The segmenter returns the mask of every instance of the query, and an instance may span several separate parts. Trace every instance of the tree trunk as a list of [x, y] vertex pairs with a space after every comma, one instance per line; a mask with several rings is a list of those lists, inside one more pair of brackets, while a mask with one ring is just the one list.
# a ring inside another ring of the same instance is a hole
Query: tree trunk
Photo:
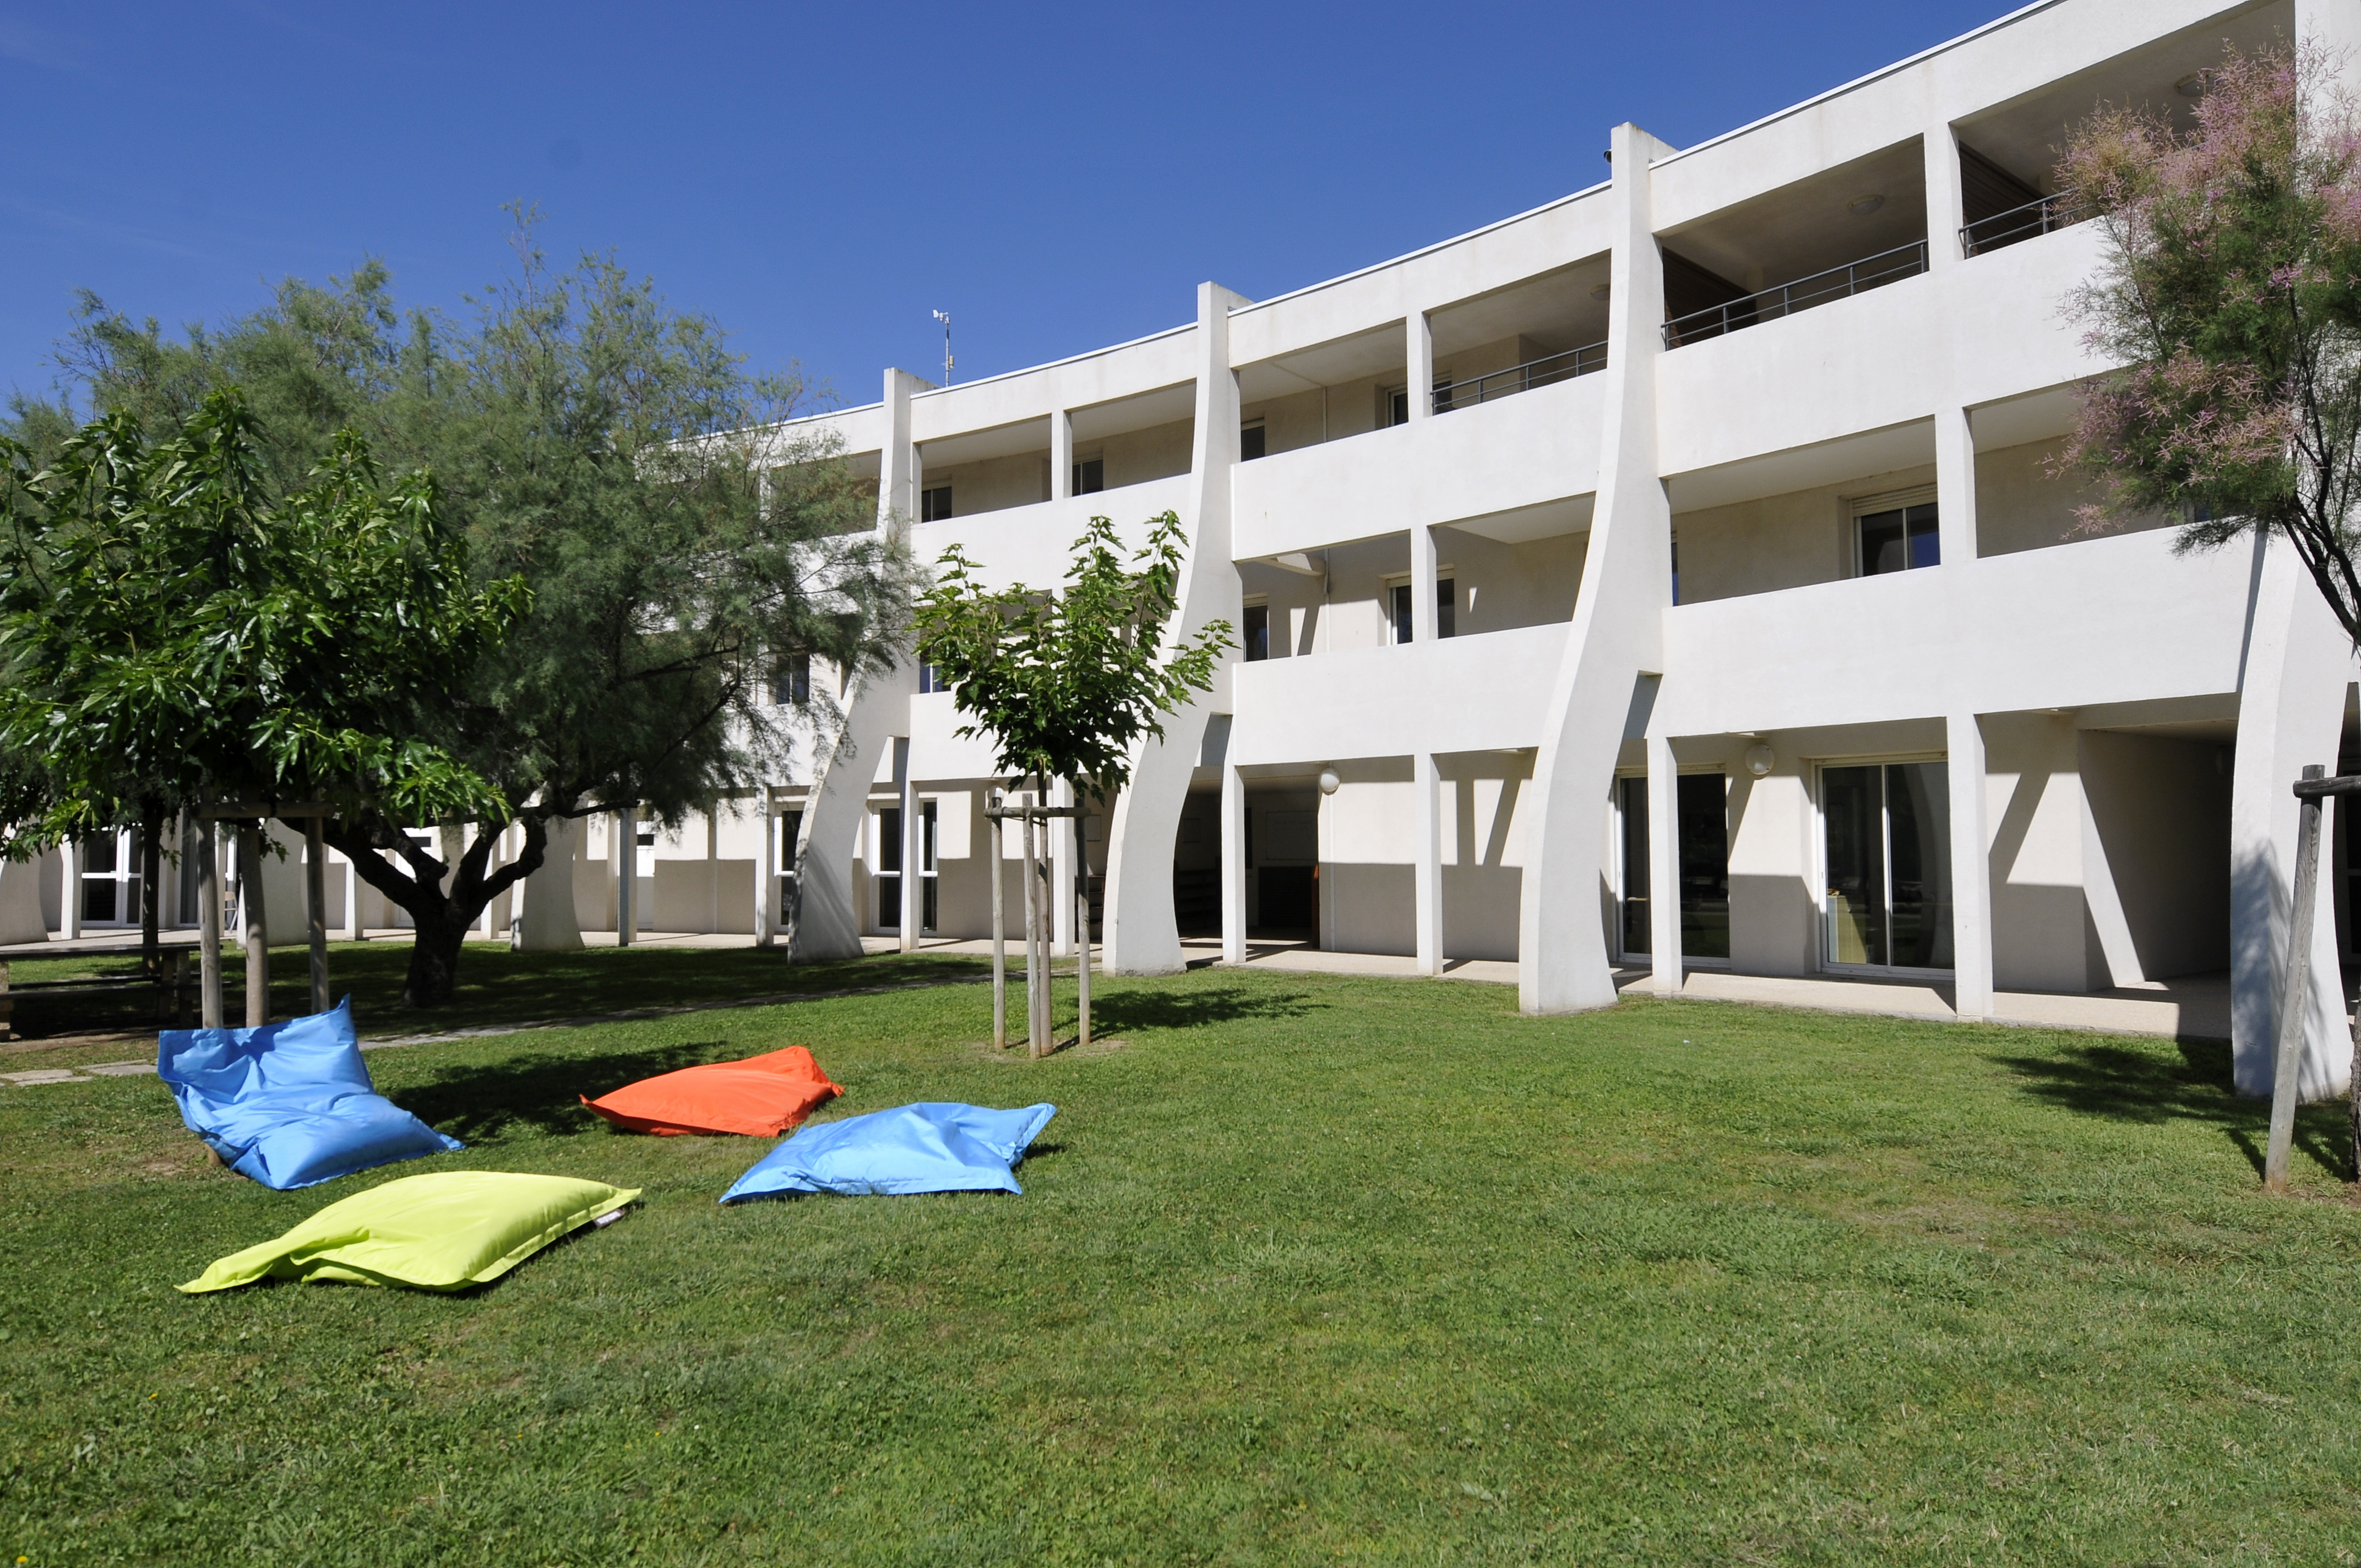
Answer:
[[[335, 818], [324, 825], [323, 839], [350, 859], [353, 871], [411, 916], [416, 935], [401, 1001], [403, 1006], [430, 1007], [446, 1003], [453, 992], [462, 945], [484, 908], [497, 896], [522, 881], [543, 865], [547, 839], [545, 822], [539, 815], [524, 814], [525, 841], [518, 859], [488, 876], [484, 872], [498, 835], [482, 831], [452, 866], [396, 841], [402, 836], [381, 824], [353, 825]], [[403, 874], [379, 851], [396, 849], [416, 874]]]
[[151, 981], [161, 976], [159, 922], [160, 837], [164, 829], [164, 817], [152, 802], [147, 804], [140, 830], [140, 911], [143, 970]]
[[401, 1002], [405, 1007], [433, 1007], [447, 1003], [455, 991], [456, 968], [461, 951], [477, 913], [448, 903], [440, 918], [419, 921]]

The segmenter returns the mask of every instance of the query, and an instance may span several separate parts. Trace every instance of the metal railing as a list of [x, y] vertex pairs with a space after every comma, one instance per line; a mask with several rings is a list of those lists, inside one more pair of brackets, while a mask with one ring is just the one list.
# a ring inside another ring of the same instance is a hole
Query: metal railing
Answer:
[[2074, 192], [2056, 193], [1962, 226], [1959, 231], [1965, 256], [1971, 257], [2079, 224], [2095, 215]]
[[1607, 365], [1607, 344], [1603, 341], [1433, 389], [1433, 412], [1446, 412], [1601, 370]]
[[1665, 347], [1673, 348], [1788, 315], [1922, 273], [1927, 269], [1927, 243], [1922, 240], [1665, 322], [1663, 331]]

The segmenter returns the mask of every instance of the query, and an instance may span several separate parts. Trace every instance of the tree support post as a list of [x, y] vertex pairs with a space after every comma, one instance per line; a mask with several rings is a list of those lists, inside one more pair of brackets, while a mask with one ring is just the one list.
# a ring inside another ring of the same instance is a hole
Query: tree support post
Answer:
[[325, 898], [325, 849], [321, 817], [314, 817], [305, 819], [306, 883], [312, 1012], [323, 1014], [329, 1010], [330, 981], [328, 968]]
[[244, 930], [246, 1019], [247, 1027], [258, 1027], [269, 1022], [269, 1008], [267, 913], [260, 859], [263, 836], [255, 821], [240, 820], [237, 830], [239, 905]]
[[1005, 796], [994, 789], [987, 795], [987, 815], [991, 879], [990, 894], [993, 948], [992, 986], [993, 992], [992, 1046], [996, 1052], [1007, 1048], [1006, 992], [1004, 821], [1001, 814]]
[[1023, 818], [1023, 836], [1028, 1044], [1029, 1054], [1037, 1058], [1046, 1055], [1041, 1022], [1042, 1009], [1040, 1002], [1041, 981], [1038, 879], [1035, 818], [1028, 810]]
[[2306, 765], [2295, 792], [2302, 802], [2299, 836], [2294, 898], [2274, 1070], [2273, 1093], [2264, 1177], [2265, 1191], [2280, 1194], [2286, 1190], [2293, 1124], [2298, 1100], [2298, 1076], [2308, 1011], [2308, 968], [2313, 929], [2322, 792], [2304, 788], [2321, 782], [2324, 770], [2320, 764]]
[[201, 953], [201, 1025], [214, 1029], [225, 1026], [221, 962], [222, 905], [216, 827], [211, 817], [200, 816], [197, 825], [197, 888]]
[[1074, 792], [1074, 816], [1072, 820], [1075, 879], [1071, 893], [1074, 903], [1074, 927], [1078, 958], [1078, 1047], [1089, 1046], [1091, 1036], [1091, 979], [1093, 957], [1092, 932], [1088, 890], [1089, 872], [1084, 795], [1078, 786]]

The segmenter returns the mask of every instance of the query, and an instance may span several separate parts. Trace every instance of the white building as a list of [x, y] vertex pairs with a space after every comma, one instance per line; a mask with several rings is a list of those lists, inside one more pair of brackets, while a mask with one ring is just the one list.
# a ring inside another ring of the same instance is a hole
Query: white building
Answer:
[[[2075, 993], [2229, 971], [2240, 1087], [2266, 1089], [2302, 764], [2352, 765], [2353, 652], [2286, 547], [2176, 556], [2169, 520], [2102, 538], [2074, 534], [2078, 483], [2047, 472], [2094, 363], [2059, 305], [2102, 258], [2101, 235], [2055, 201], [2054, 148], [2102, 99], [2190, 115], [2196, 71], [2288, 38], [2361, 45], [2361, 0], [2051, 0], [1779, 114], [1686, 150], [1620, 126], [1601, 183], [1416, 253], [1262, 302], [1202, 284], [1192, 321], [1136, 343], [949, 389], [888, 370], [881, 402], [825, 416], [922, 561], [956, 541], [994, 577], [1052, 585], [1093, 513], [1135, 536], [1169, 509], [1188, 530], [1183, 625], [1228, 620], [1248, 646], [1137, 764], [1135, 785], [1093, 832], [1108, 967], [1135, 973], [1179, 970], [1182, 933], [1299, 935], [1338, 950], [1413, 955], [1424, 973], [1461, 957], [1515, 959], [1529, 1013], [1609, 1003], [1617, 966], [1645, 966], [1661, 992], [1710, 965], [1754, 975], [1940, 976], [1964, 1015], [1988, 1014], [1994, 989]], [[958, 740], [952, 697], [908, 668], [846, 692], [848, 748], [776, 793], [788, 829], [769, 851], [751, 800], [639, 851], [643, 926], [750, 929], [802, 869], [798, 957], [854, 954], [864, 933], [986, 931], [985, 746]], [[2337, 977], [2356, 932], [2342, 830], [2322, 894], [2305, 1089], [2341, 1087], [2349, 1053]], [[611, 833], [598, 824], [577, 880], [583, 925], [612, 924]]]

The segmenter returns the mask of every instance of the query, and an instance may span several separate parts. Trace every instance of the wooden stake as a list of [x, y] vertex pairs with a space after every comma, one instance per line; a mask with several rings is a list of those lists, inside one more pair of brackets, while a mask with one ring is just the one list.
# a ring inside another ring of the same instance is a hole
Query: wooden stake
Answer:
[[260, 861], [263, 836], [254, 822], [242, 821], [237, 828], [239, 902], [243, 922], [246, 965], [245, 987], [247, 1026], [257, 1027], [269, 1023], [269, 1007], [267, 914]]
[[1039, 1015], [1038, 991], [1039, 977], [1038, 937], [1038, 908], [1035, 820], [1028, 813], [1024, 818], [1023, 838], [1028, 1046], [1029, 1053], [1037, 1058], [1043, 1054], [1038, 1025]]
[[[995, 1051], [1006, 1049], [1006, 992], [1004, 822], [998, 816], [987, 817], [990, 844], [991, 901], [993, 951], [993, 1006], [992, 1046]], [[992, 791], [987, 793], [988, 805], [996, 808], [1001, 803], [1000, 791]]]
[[1093, 963], [1093, 945], [1088, 891], [1089, 874], [1084, 794], [1078, 784], [1074, 793], [1076, 814], [1072, 820], [1076, 870], [1075, 883], [1071, 891], [1074, 901], [1074, 920], [1078, 939], [1078, 1048], [1091, 1044], [1091, 974]]

